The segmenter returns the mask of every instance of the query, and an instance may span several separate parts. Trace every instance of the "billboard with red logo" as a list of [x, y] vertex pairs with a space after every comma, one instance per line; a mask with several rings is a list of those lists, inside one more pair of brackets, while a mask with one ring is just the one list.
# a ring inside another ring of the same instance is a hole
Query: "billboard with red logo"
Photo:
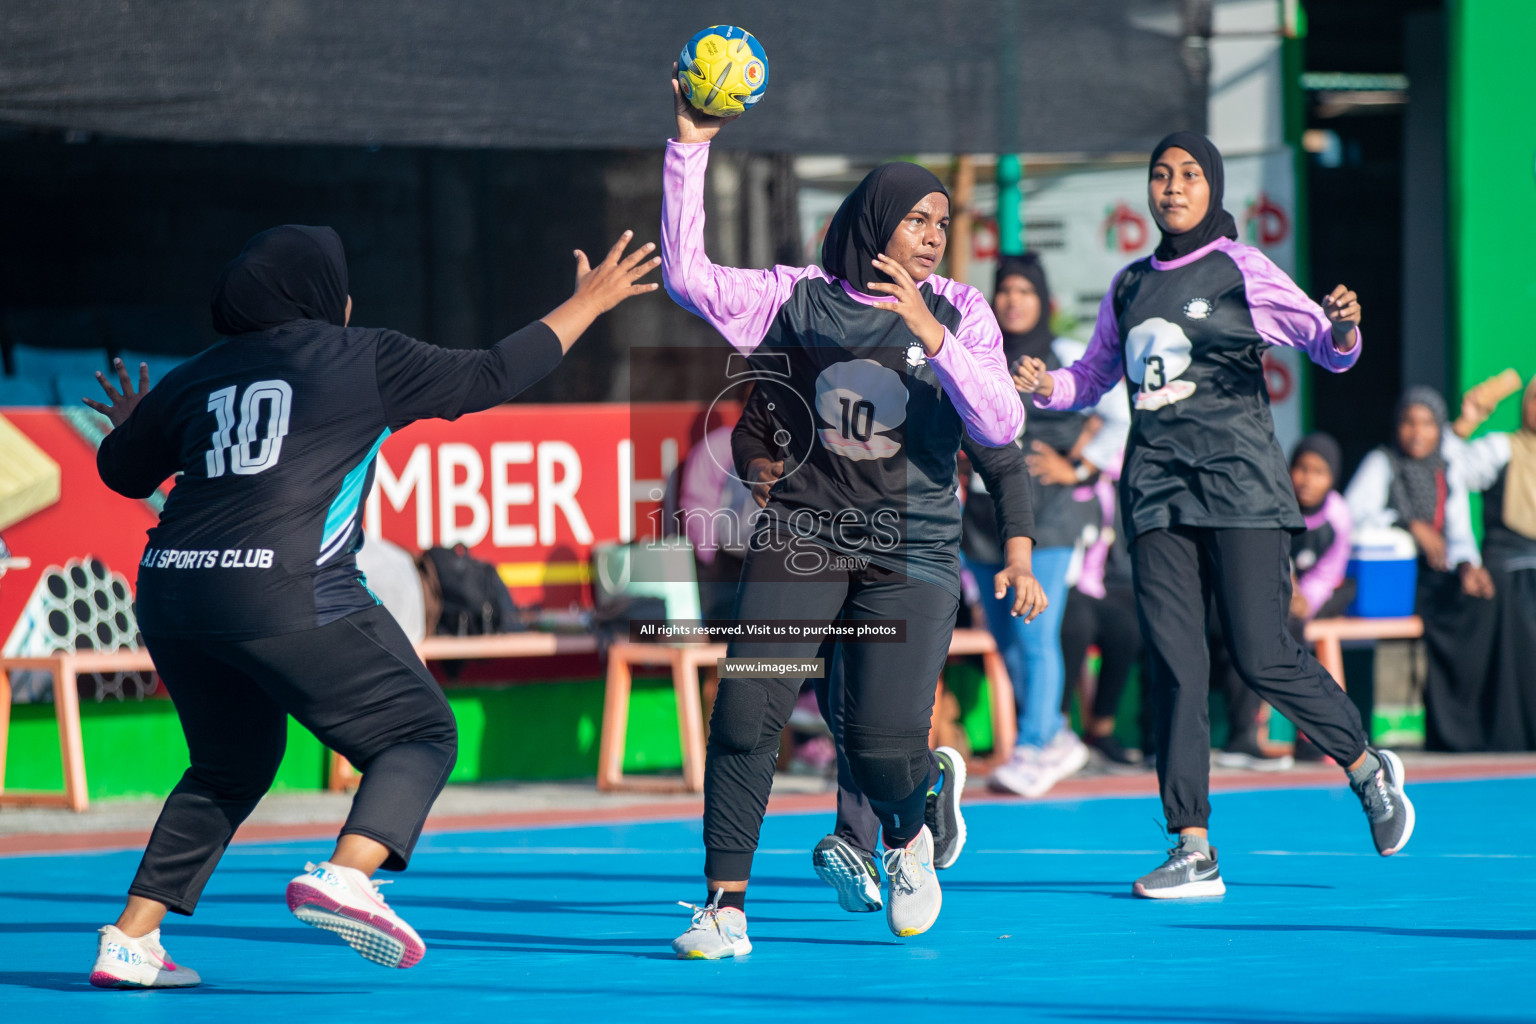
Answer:
[[[474, 555], [496, 565], [519, 603], [557, 606], [590, 601], [587, 564], [593, 545], [653, 534], [667, 480], [713, 417], [735, 417], [735, 405], [682, 402], [626, 405], [510, 405], [452, 422], [422, 421], [391, 436], [380, 451], [374, 487], [365, 504], [365, 529], [413, 552], [437, 545], [466, 544]], [[0, 409], [0, 648], [7, 654], [40, 654], [62, 648], [113, 649], [133, 642], [132, 592], [136, 567], [164, 496], [140, 502], [108, 490], [96, 474], [95, 452], [107, 422], [83, 409]]]

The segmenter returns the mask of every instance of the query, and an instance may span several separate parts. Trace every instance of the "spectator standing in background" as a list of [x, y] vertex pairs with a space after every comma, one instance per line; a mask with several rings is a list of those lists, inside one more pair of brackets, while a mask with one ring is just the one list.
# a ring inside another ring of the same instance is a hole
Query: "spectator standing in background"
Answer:
[[1446, 402], [1433, 388], [1410, 388], [1398, 404], [1394, 442], [1366, 454], [1344, 494], [1356, 528], [1399, 526], [1411, 533], [1420, 553], [1415, 610], [1424, 621], [1424, 636], [1429, 658], [1426, 686], [1427, 744], [1431, 749], [1465, 751], [1483, 749], [1486, 739], [1477, 709], [1468, 705], [1466, 695], [1478, 691], [1489, 671], [1494, 634], [1493, 581], [1482, 561], [1472, 529], [1464, 457], [1446, 458], [1442, 451], [1446, 424]]
[[[1482, 741], [1478, 749], [1500, 751], [1536, 750], [1536, 624], [1536, 383], [1534, 379], [1524, 390], [1519, 428], [1511, 433], [1493, 433], [1453, 449], [1470, 490], [1483, 492], [1483, 559], [1492, 583], [1493, 601], [1487, 671], [1480, 679], [1460, 677], [1466, 688], [1457, 691], [1450, 722], [1444, 704], [1430, 711], [1434, 737], [1441, 742], [1461, 730], [1480, 730]], [[1493, 409], [1479, 404], [1469, 391], [1456, 432], [1469, 434]]]
[[[981, 605], [1013, 683], [1018, 711], [1018, 739], [1008, 762], [997, 768], [990, 781], [994, 788], [1036, 798], [1088, 763], [1089, 751], [1068, 725], [1060, 710], [1066, 675], [1062, 659], [1061, 624], [1067, 598], [1069, 572], [1085, 529], [1100, 521], [1100, 511], [1090, 492], [1076, 493], [1086, 483], [1093, 482], [1102, 467], [1119, 460], [1129, 427], [1128, 402], [1122, 386], [1105, 395], [1091, 413], [1103, 422], [1098, 431], [1090, 428], [1090, 412], [1029, 409], [1023, 433], [1015, 443], [1025, 450], [1035, 522], [1034, 571], [1047, 595], [1048, 607], [1032, 625], [1011, 614], [1011, 599], [992, 597], [983, 586]], [[1029, 357], [1053, 369], [1073, 364], [1087, 348], [1080, 342], [1055, 337], [1050, 327], [1051, 299], [1047, 280], [1038, 256], [1003, 256], [996, 272], [993, 307], [1003, 334], [1004, 355], [1011, 369]], [[966, 514], [968, 541], [963, 545], [976, 578], [984, 581], [1003, 568], [998, 558], [982, 555], [980, 549], [996, 543], [991, 504], [978, 477], [974, 476]]]

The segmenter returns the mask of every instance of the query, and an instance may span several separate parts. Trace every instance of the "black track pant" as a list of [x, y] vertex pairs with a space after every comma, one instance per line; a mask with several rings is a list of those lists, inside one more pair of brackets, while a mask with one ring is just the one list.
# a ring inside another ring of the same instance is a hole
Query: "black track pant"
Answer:
[[1212, 596], [1236, 671], [1251, 688], [1305, 732], [1320, 749], [1342, 765], [1352, 764], [1368, 745], [1357, 709], [1338, 685], [1287, 629], [1291, 589], [1288, 557], [1290, 537], [1285, 531], [1177, 527], [1143, 532], [1132, 544], [1134, 583], [1143, 638], [1151, 657], [1151, 687], [1159, 782], [1169, 831], [1207, 826], [1210, 810], [1208, 798], [1210, 731], [1207, 702], [1210, 668], [1206, 623], [1207, 595]]
[[191, 765], [165, 802], [129, 894], [161, 902], [177, 913], [191, 914], [209, 878], [236, 830], [272, 784], [285, 750], [288, 714], [365, 773], [341, 834], [358, 834], [378, 841], [391, 851], [385, 869], [404, 870], [429, 810], [447, 779], [457, 754], [457, 727], [445, 697], [390, 614], [381, 605], [309, 631], [241, 641], [146, 636], [145, 641], [176, 708], [189, 746]]
[[[823, 645], [817, 656], [823, 658], [828, 670], [813, 682], [819, 709], [831, 732], [836, 754], [837, 780], [837, 804], [834, 834], [865, 853], [873, 853], [879, 844], [881, 823], [869, 801], [855, 782], [848, 761], [843, 738], [845, 722], [844, 708], [845, 666], [841, 645], [828, 642]], [[930, 778], [937, 778], [939, 769], [936, 757], [930, 751]]]
[[1063, 712], [1067, 713], [1090, 646], [1097, 646], [1102, 656], [1095, 689], [1092, 712], [1095, 719], [1115, 719], [1132, 668], [1141, 656], [1141, 639], [1132, 592], [1124, 589], [1109, 590], [1103, 599], [1095, 598], [1074, 588], [1069, 590], [1062, 622], [1061, 639], [1067, 684], [1064, 688]]
[[[872, 565], [859, 569], [825, 567], [807, 573], [804, 556], [792, 563], [789, 550], [774, 543], [749, 552], [738, 595], [737, 620], [812, 620], [818, 622], [905, 622], [906, 641], [844, 644], [843, 741], [852, 781], [879, 817], [888, 844], [905, 844], [923, 827], [926, 791], [935, 779], [927, 743], [937, 681], [947, 656], [959, 600], [945, 589]], [[723, 882], [748, 879], [772, 782], [780, 735], [788, 720], [803, 678], [722, 678], [712, 714], [706, 764], [704, 830], [706, 877]], [[816, 658], [820, 640], [733, 643], [730, 657]]]
[[[1245, 736], [1257, 738], [1264, 700], [1245, 684], [1233, 665], [1220, 624], [1219, 616], [1212, 608], [1208, 614], [1209, 643], [1212, 661], [1211, 687], [1225, 692], [1228, 703], [1228, 748]], [[1344, 614], [1355, 594], [1354, 581], [1347, 579], [1318, 610], [1314, 618], [1331, 618]], [[1288, 618], [1287, 629], [1297, 641], [1304, 644], [1305, 621], [1293, 616]]]

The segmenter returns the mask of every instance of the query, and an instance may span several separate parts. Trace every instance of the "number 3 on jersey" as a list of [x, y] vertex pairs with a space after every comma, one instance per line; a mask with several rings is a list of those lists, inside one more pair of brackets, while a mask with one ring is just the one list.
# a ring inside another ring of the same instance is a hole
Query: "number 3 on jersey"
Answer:
[[212, 479], [224, 475], [227, 466], [235, 475], [253, 475], [274, 467], [279, 459], [283, 437], [288, 433], [293, 391], [287, 382], [280, 380], [257, 381], [247, 387], [237, 409], [237, 385], [224, 388], [209, 394], [207, 409], [216, 415], [217, 425], [212, 437], [212, 449], [205, 453], [207, 476]]

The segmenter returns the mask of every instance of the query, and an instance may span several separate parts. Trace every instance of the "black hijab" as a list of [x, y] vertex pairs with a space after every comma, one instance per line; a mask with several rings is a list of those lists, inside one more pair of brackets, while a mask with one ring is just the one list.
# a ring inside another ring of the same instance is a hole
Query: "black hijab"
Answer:
[[1418, 386], [1407, 389], [1398, 403], [1394, 420], [1394, 442], [1384, 449], [1392, 466], [1393, 475], [1388, 494], [1388, 507], [1397, 512], [1401, 523], [1405, 526], [1410, 522], [1421, 521], [1437, 524], [1443, 521], [1441, 514], [1447, 491], [1445, 476], [1447, 464], [1437, 445], [1434, 451], [1422, 458], [1412, 458], [1399, 447], [1396, 438], [1396, 428], [1412, 405], [1423, 406], [1431, 412], [1440, 428], [1442, 439], [1447, 419], [1447, 409], [1443, 397], [1431, 387]]
[[1194, 228], [1179, 234], [1162, 233], [1160, 242], [1154, 253], [1158, 261], [1168, 262], [1185, 256], [1223, 237], [1234, 239], [1238, 237], [1235, 221], [1223, 207], [1224, 181], [1224, 166], [1221, 154], [1207, 138], [1195, 132], [1177, 131], [1163, 138], [1154, 149], [1149, 164], [1149, 177], [1159, 158], [1170, 148], [1181, 148], [1190, 154], [1200, 166], [1209, 184], [1209, 205], [1203, 218]]
[[950, 196], [941, 181], [931, 172], [915, 163], [893, 162], [881, 165], [872, 170], [844, 200], [830, 222], [822, 245], [822, 266], [832, 277], [842, 279], [861, 291], [871, 282], [890, 282], [890, 277], [872, 266], [872, 260], [883, 251], [902, 220], [925, 195], [935, 192]]
[[250, 239], [237, 257], [226, 266], [216, 282], [211, 304], [213, 327], [222, 335], [229, 336], [266, 330], [294, 320], [313, 320], [344, 326], [348, 296], [348, 274], [343, 246], [337, 233], [329, 227], [283, 225], [261, 232]]
[[[1325, 432], [1314, 432], [1303, 437], [1296, 445], [1291, 456], [1290, 465], [1293, 469], [1301, 456], [1308, 453], [1315, 454], [1324, 460], [1329, 469], [1333, 482], [1329, 490], [1336, 488], [1342, 476], [1342, 455], [1341, 448], [1337, 440]], [[1309, 516], [1315, 513], [1321, 506], [1311, 508], [1303, 506], [1301, 509], [1304, 514]]]
[[1292, 453], [1290, 464], [1293, 468], [1303, 454], [1312, 453], [1321, 457], [1328, 466], [1335, 485], [1342, 479], [1342, 452], [1338, 441], [1326, 432], [1314, 432], [1303, 437], [1297, 444]]
[[1023, 333], [1003, 333], [1004, 352], [1007, 365], [1012, 368], [1022, 356], [1027, 355], [1044, 361], [1049, 358], [1054, 337], [1050, 327], [1051, 311], [1051, 294], [1043, 267], [1037, 253], [1027, 252], [1021, 255], [1004, 255], [999, 258], [995, 274], [994, 295], [1008, 276], [1021, 276], [1030, 282], [1039, 297], [1041, 306], [1040, 316], [1033, 328]]

